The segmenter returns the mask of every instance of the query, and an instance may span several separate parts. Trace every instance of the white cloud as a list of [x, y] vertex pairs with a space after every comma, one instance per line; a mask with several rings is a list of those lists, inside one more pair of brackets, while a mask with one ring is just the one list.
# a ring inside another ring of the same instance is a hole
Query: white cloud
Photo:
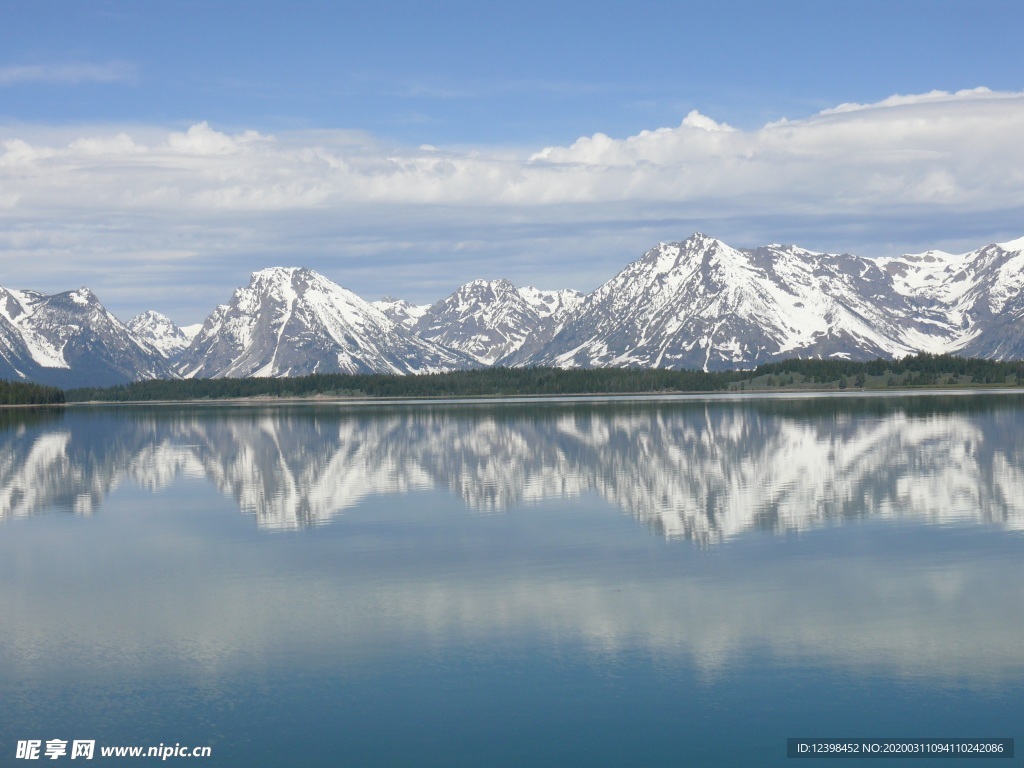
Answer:
[[753, 131], [738, 130], [692, 110], [676, 128], [659, 128], [618, 140], [601, 133], [531, 153], [480, 148], [465, 150], [352, 144], [348, 133], [336, 144], [328, 132], [319, 132], [309, 144], [303, 134], [285, 135], [280, 140], [251, 131], [230, 135], [201, 122], [147, 147], [123, 130], [112, 136], [82, 137], [63, 146], [41, 145], [22, 135], [5, 139], [0, 168], [19, 168], [17, 180], [6, 178], [4, 184], [18, 187], [20, 205], [46, 207], [56, 199], [88, 211], [95, 198], [91, 192], [76, 198], [66, 182], [71, 171], [91, 189], [106, 186], [106, 206], [118, 198], [136, 208], [142, 199], [155, 206], [213, 206], [223, 210], [277, 209], [371, 201], [381, 204], [464, 204], [525, 207], [563, 203], [657, 201], [698, 205], [716, 216], [724, 213], [760, 215], [797, 210], [825, 215], [838, 212], [885, 210], [893, 205], [951, 205], [976, 209], [1024, 203], [1024, 184], [1017, 169], [1024, 166], [1024, 95], [979, 90], [893, 97], [873, 105], [844, 105], [804, 119], [775, 122]]
[[[143, 286], [143, 263], [152, 258], [185, 283], [196, 264], [223, 270], [220, 300], [252, 269], [283, 262], [314, 265], [355, 290], [379, 296], [383, 258], [405, 268], [388, 272], [391, 293], [427, 300], [411, 283], [427, 274], [461, 278], [507, 276], [547, 287], [591, 288], [660, 239], [682, 238], [698, 228], [742, 246], [792, 239], [810, 247], [866, 253], [897, 242], [917, 248], [984, 245], [973, 237], [1012, 239], [1024, 231], [1024, 94], [976, 90], [891, 97], [874, 104], [845, 104], [807, 117], [770, 123], [756, 130], [739, 130], [693, 110], [678, 124], [618, 139], [598, 132], [561, 147], [531, 148], [392, 146], [353, 131], [285, 132], [274, 137], [252, 131], [224, 132], [202, 122], [181, 131], [134, 126], [84, 130], [70, 136], [65, 128], [0, 126], [0, 242], [23, 287], [46, 287], [30, 269], [67, 273], [68, 285], [89, 284], [103, 296], [95, 279], [80, 264], [104, 264], [100, 280], [114, 269], [124, 293], [167, 290], [165, 285]], [[373, 285], [367, 289], [324, 263], [332, 258]], [[168, 263], [159, 254], [179, 254]], [[130, 274], [141, 275], [132, 289]]]
[[799, 211], [820, 214], [884, 211], [893, 206], [944, 204], [974, 209], [1024, 204], [1024, 184], [1018, 171], [1024, 159], [1024, 93], [1006, 94], [979, 89], [952, 94], [936, 92], [918, 97], [893, 97], [873, 105], [843, 105], [805, 119], [772, 123], [754, 131], [732, 130], [694, 112], [677, 128], [648, 131], [617, 141], [600, 134], [580, 140], [568, 147], [550, 147], [532, 156], [535, 162], [577, 169], [560, 177], [578, 190], [583, 185], [591, 199], [613, 196], [704, 203], [714, 198], [716, 212], [748, 210], [752, 215]]
[[833, 114], [870, 109], [942, 102], [961, 101], [976, 98], [983, 100], [994, 98], [1013, 98], [1018, 94], [997, 94], [984, 87], [980, 87], [973, 89], [966, 89], [951, 93], [938, 90], [934, 90], [926, 94], [894, 95], [883, 100], [872, 104], [845, 103], [833, 108], [825, 110], [819, 114]]
[[99, 64], [87, 63], [33, 65], [17, 65], [0, 68], [0, 86], [9, 86], [27, 83], [54, 83], [75, 84], [85, 82], [101, 83], [124, 82], [134, 82], [137, 78], [137, 72], [134, 66], [126, 62], [115, 61]]
[[166, 144], [171, 151], [186, 155], [207, 155], [234, 154], [257, 142], [273, 142], [273, 137], [262, 135], [255, 131], [250, 130], [236, 136], [232, 136], [212, 130], [206, 121], [192, 126], [184, 133], [171, 133]]
[[[128, 133], [121, 132], [112, 136], [83, 137], [76, 139], [68, 145], [69, 155], [74, 156], [105, 156], [142, 155], [149, 151], [145, 145], [137, 143]], [[50, 156], [53, 156], [52, 150]]]

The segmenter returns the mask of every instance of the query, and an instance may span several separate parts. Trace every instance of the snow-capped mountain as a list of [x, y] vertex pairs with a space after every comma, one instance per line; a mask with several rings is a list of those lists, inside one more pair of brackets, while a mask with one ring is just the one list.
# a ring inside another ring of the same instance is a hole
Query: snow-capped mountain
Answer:
[[523, 347], [527, 340], [545, 332], [547, 339], [560, 328], [565, 319], [582, 300], [582, 296], [576, 291], [543, 291], [530, 287], [518, 289], [507, 280], [476, 280], [462, 286], [446, 298], [431, 306], [412, 328], [417, 335], [466, 354], [483, 365], [492, 365], [503, 360]]
[[998, 359], [1015, 359], [1024, 357], [1024, 325], [1020, 322], [1024, 314], [1024, 237], [1011, 242], [989, 245], [967, 254], [956, 255], [935, 251], [879, 261], [879, 265], [892, 275], [895, 289], [912, 301], [914, 314], [926, 327], [922, 334], [908, 334], [908, 342], [925, 351], [957, 352], [965, 355]]
[[1023, 241], [991, 246], [957, 257], [936, 252], [884, 260], [812, 252], [793, 246], [772, 245], [741, 251], [699, 233], [681, 243], [660, 244], [587, 297], [572, 320], [544, 346], [514, 357], [508, 362], [565, 367], [644, 366], [714, 370], [745, 367], [788, 357], [841, 357], [860, 360], [902, 356], [918, 352], [961, 352], [1004, 359], [1024, 354], [1024, 328], [1019, 327], [1024, 308], [1019, 289], [1024, 282]]
[[527, 304], [533, 308], [540, 318], [555, 320], [557, 329], [561, 329], [561, 324], [578, 309], [584, 298], [584, 294], [572, 289], [550, 290], [542, 290], [529, 286], [517, 289], [519, 293]]
[[950, 353], [1006, 360], [1024, 358], [1024, 238], [957, 255], [936, 251], [879, 259], [815, 252], [786, 244], [739, 250], [699, 233], [682, 242], [659, 244], [591, 294], [518, 288], [505, 280], [475, 280], [429, 307], [388, 297], [372, 304], [309, 269], [276, 267], [255, 272], [249, 285], [236, 290], [229, 303], [216, 308], [201, 327], [180, 328], [159, 313], [145, 312], [125, 326], [86, 288], [53, 295], [0, 288], [0, 377], [71, 386], [103, 385], [157, 377], [293, 376], [317, 372], [430, 372], [486, 365], [548, 365], [562, 367], [646, 366], [711, 370], [748, 367], [789, 357], [891, 358], [919, 352]]
[[20, 318], [27, 313], [18, 297], [23, 293], [0, 288], [0, 379], [46, 381], [44, 368], [58, 369], [67, 369], [67, 362], [42, 339]]
[[140, 379], [164, 378], [172, 375], [161, 356], [139, 342], [127, 327], [103, 307], [96, 296], [87, 288], [50, 295], [34, 291], [0, 289], [0, 376], [16, 380], [29, 380], [62, 386], [105, 386]]
[[365, 300], [309, 269], [276, 267], [254, 273], [249, 286], [237, 289], [228, 304], [219, 306], [205, 321], [202, 329], [176, 363], [175, 370], [183, 377], [236, 377], [255, 376], [274, 377], [336, 372], [424, 373], [472, 366], [472, 360], [411, 334]]
[[169, 318], [162, 314], [154, 311], [146, 311], [134, 317], [127, 323], [127, 327], [139, 342], [152, 349], [166, 359], [172, 359], [187, 348], [200, 328], [194, 328], [190, 334], [175, 324]]
[[684, 242], [658, 245], [587, 297], [575, 317], [544, 348], [517, 362], [572, 367], [638, 366], [711, 369], [732, 368], [784, 356], [845, 354], [865, 358], [906, 353], [892, 324], [891, 290], [877, 291], [882, 302], [866, 302], [861, 296], [886, 279], [884, 273], [870, 262], [847, 256], [826, 256], [795, 248], [774, 245], [743, 252], [698, 233]]
[[425, 313], [429, 310], [431, 305], [415, 305], [408, 301], [389, 296], [387, 296], [371, 304], [381, 311], [392, 321], [408, 330], [412, 328]]

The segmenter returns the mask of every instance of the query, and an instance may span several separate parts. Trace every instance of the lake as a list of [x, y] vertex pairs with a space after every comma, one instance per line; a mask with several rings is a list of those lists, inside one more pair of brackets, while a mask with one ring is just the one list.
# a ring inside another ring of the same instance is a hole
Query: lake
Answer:
[[21, 764], [29, 742], [67, 741], [66, 761], [78, 740], [95, 742], [95, 764], [132, 762], [100, 755], [102, 746], [210, 747], [210, 758], [167, 761], [220, 766], [752, 766], [789, 764], [787, 738], [986, 739], [1019, 737], [1024, 700], [1024, 395], [982, 394], [859, 397], [641, 398], [444, 402], [122, 406], [0, 411], [0, 764]]

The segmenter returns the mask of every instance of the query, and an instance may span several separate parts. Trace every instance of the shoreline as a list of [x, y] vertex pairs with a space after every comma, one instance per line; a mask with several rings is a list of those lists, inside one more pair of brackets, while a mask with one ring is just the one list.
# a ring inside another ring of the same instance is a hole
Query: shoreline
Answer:
[[0, 405], [0, 408], [64, 408], [105, 406], [188, 405], [214, 406], [221, 405], [245, 406], [312, 404], [333, 405], [450, 404], [537, 402], [568, 402], [638, 400], [702, 400], [797, 399], [803, 398], [965, 395], [1024, 394], [1024, 386], [1010, 385], [978, 385], [974, 386], [865, 388], [773, 388], [719, 391], [684, 391], [607, 393], [539, 394], [392, 397], [319, 395], [278, 397], [265, 395], [231, 398], [148, 400], [99, 400], [68, 402], [61, 404], [22, 404]]

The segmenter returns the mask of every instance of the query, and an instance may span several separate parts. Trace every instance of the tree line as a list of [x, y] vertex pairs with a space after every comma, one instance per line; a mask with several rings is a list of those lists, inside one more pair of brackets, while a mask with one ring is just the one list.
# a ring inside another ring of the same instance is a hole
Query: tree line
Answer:
[[197, 379], [140, 381], [106, 388], [85, 388], [69, 390], [66, 394], [69, 402], [187, 400], [263, 397], [304, 397], [315, 396], [389, 398], [408, 397], [453, 397], [641, 393], [689, 391], [708, 392], [725, 389], [743, 374], [738, 372], [718, 373], [631, 368], [574, 370], [551, 368], [504, 368], [500, 367], [417, 375], [363, 374], [319, 374], [290, 378]]
[[60, 388], [33, 383], [16, 382], [0, 379], [0, 405], [28, 405], [33, 404], [56, 405], [65, 403], [65, 394]]
[[870, 376], [875, 388], [976, 384], [1024, 384], [1024, 361], [1000, 361], [924, 353], [895, 360], [879, 359], [863, 362], [840, 359], [791, 359], [759, 365], [755, 370], [705, 371], [638, 368], [566, 369], [542, 367], [473, 369], [421, 375], [373, 374], [320, 374], [291, 378], [243, 378], [160, 380], [133, 382], [105, 388], [79, 388], [63, 391], [53, 386], [0, 380], [0, 404], [13, 405], [95, 401], [110, 402], [180, 400], [210, 400], [259, 397], [298, 398], [315, 396], [385, 398], [418, 397], [450, 397], [707, 392], [786, 386], [863, 387]]
[[807, 359], [792, 359], [761, 365], [755, 371], [756, 375], [802, 374], [809, 383], [822, 384], [871, 376], [888, 377], [899, 381], [888, 382], [890, 386], [932, 386], [963, 381], [973, 384], [1000, 384], [1012, 382], [1020, 386], [1024, 380], [1024, 361], [997, 361], [979, 358], [965, 358], [947, 354], [922, 353], [895, 360], [877, 359], [865, 362], [836, 359], [819, 360]]

